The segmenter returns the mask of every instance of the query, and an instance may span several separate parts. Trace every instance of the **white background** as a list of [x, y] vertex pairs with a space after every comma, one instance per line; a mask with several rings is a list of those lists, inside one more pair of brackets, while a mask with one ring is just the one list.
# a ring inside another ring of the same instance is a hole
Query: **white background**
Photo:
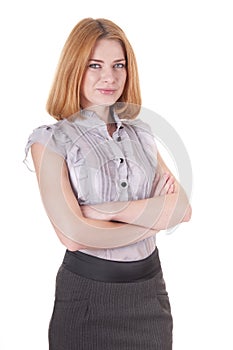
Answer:
[[97, 1], [49, 0], [45, 1], [11, 0], [1, 3], [0, 15], [1, 55], [0, 75], [1, 93], [1, 183], [1, 236], [0, 279], [1, 283], [0, 312], [0, 350], [22, 349], [27, 350], [47, 350], [47, 329], [52, 310], [55, 276], [65, 251], [56, 237], [44, 212], [40, 199], [34, 174], [28, 171], [23, 163], [25, 142], [34, 127], [54, 121], [46, 113], [44, 107], [60, 52], [66, 38], [76, 23], [84, 17], [105, 17], [114, 21], [124, 29], [134, 48], [138, 61], [144, 106], [153, 110], [164, 118], [175, 128], [187, 148], [192, 164], [194, 179], [192, 197], [193, 216], [191, 222], [180, 226], [178, 230], [170, 234], [160, 233], [158, 239], [161, 260], [173, 310], [174, 326], [174, 350], [229, 350], [233, 349], [232, 330], [232, 234], [232, 129], [229, 124], [232, 118], [233, 68], [232, 34], [233, 28], [231, 1], [186, 0], [142, 1]]

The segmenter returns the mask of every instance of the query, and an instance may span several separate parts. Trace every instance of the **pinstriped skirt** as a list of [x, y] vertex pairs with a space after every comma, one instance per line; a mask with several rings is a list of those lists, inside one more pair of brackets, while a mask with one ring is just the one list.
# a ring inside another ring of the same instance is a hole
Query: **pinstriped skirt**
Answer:
[[66, 265], [62, 264], [58, 272], [56, 280], [56, 289], [54, 307], [49, 327], [49, 350], [172, 350], [172, 332], [173, 324], [169, 299], [162, 273], [158, 252], [157, 254], [157, 268], [155, 276], [145, 280], [133, 282], [107, 282], [99, 281], [84, 277], [68, 270]]

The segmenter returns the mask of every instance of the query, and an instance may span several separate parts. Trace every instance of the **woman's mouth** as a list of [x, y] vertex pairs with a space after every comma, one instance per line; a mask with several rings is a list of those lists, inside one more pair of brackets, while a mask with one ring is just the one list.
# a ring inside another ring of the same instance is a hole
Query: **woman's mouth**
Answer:
[[116, 90], [112, 89], [98, 89], [98, 90], [101, 94], [108, 95], [113, 95], [114, 94]]

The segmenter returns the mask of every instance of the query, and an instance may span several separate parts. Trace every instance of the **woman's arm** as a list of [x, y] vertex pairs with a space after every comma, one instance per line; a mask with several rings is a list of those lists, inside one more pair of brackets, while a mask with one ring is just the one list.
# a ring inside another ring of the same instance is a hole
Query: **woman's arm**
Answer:
[[70, 250], [76, 250], [86, 248], [94, 249], [119, 247], [131, 244], [137, 241], [142, 240], [144, 236], [148, 237], [154, 235], [157, 231], [134, 225], [107, 221], [107, 220], [92, 219], [84, 217], [72, 190], [69, 178], [68, 170], [64, 159], [59, 155], [49, 150], [44, 146], [38, 143], [32, 144], [32, 155], [38, 180], [42, 200], [49, 218], [61, 242]]
[[191, 207], [185, 192], [178, 182], [167, 167], [159, 153], [158, 154], [158, 171], [154, 183], [154, 197], [146, 199], [126, 202], [113, 202], [100, 204], [93, 206], [86, 206], [82, 207], [83, 214], [87, 217], [98, 218], [104, 220], [114, 220], [137, 225], [148, 228], [152, 228], [158, 231], [172, 227], [182, 222], [189, 221], [191, 217]]

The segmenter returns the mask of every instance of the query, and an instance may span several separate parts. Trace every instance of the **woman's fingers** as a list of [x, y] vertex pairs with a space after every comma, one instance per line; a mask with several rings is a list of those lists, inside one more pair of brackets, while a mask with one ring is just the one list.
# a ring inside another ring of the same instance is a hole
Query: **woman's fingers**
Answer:
[[158, 196], [161, 195], [161, 191], [162, 191], [165, 185], [169, 178], [169, 174], [166, 173], [161, 176], [162, 175], [159, 175], [159, 179], [155, 188], [155, 192], [154, 196]]
[[174, 183], [173, 185], [172, 183], [168, 190], [167, 194], [169, 194], [174, 193], [175, 187]]
[[175, 192], [174, 191], [174, 178], [168, 173], [164, 173], [162, 176], [158, 174], [158, 177], [156, 174], [155, 183], [155, 189], [154, 196], [159, 196], [171, 193]]
[[174, 181], [175, 181], [174, 177], [170, 176], [162, 189], [160, 193], [160, 195], [164, 195], [166, 194], [173, 193], [174, 191]]

